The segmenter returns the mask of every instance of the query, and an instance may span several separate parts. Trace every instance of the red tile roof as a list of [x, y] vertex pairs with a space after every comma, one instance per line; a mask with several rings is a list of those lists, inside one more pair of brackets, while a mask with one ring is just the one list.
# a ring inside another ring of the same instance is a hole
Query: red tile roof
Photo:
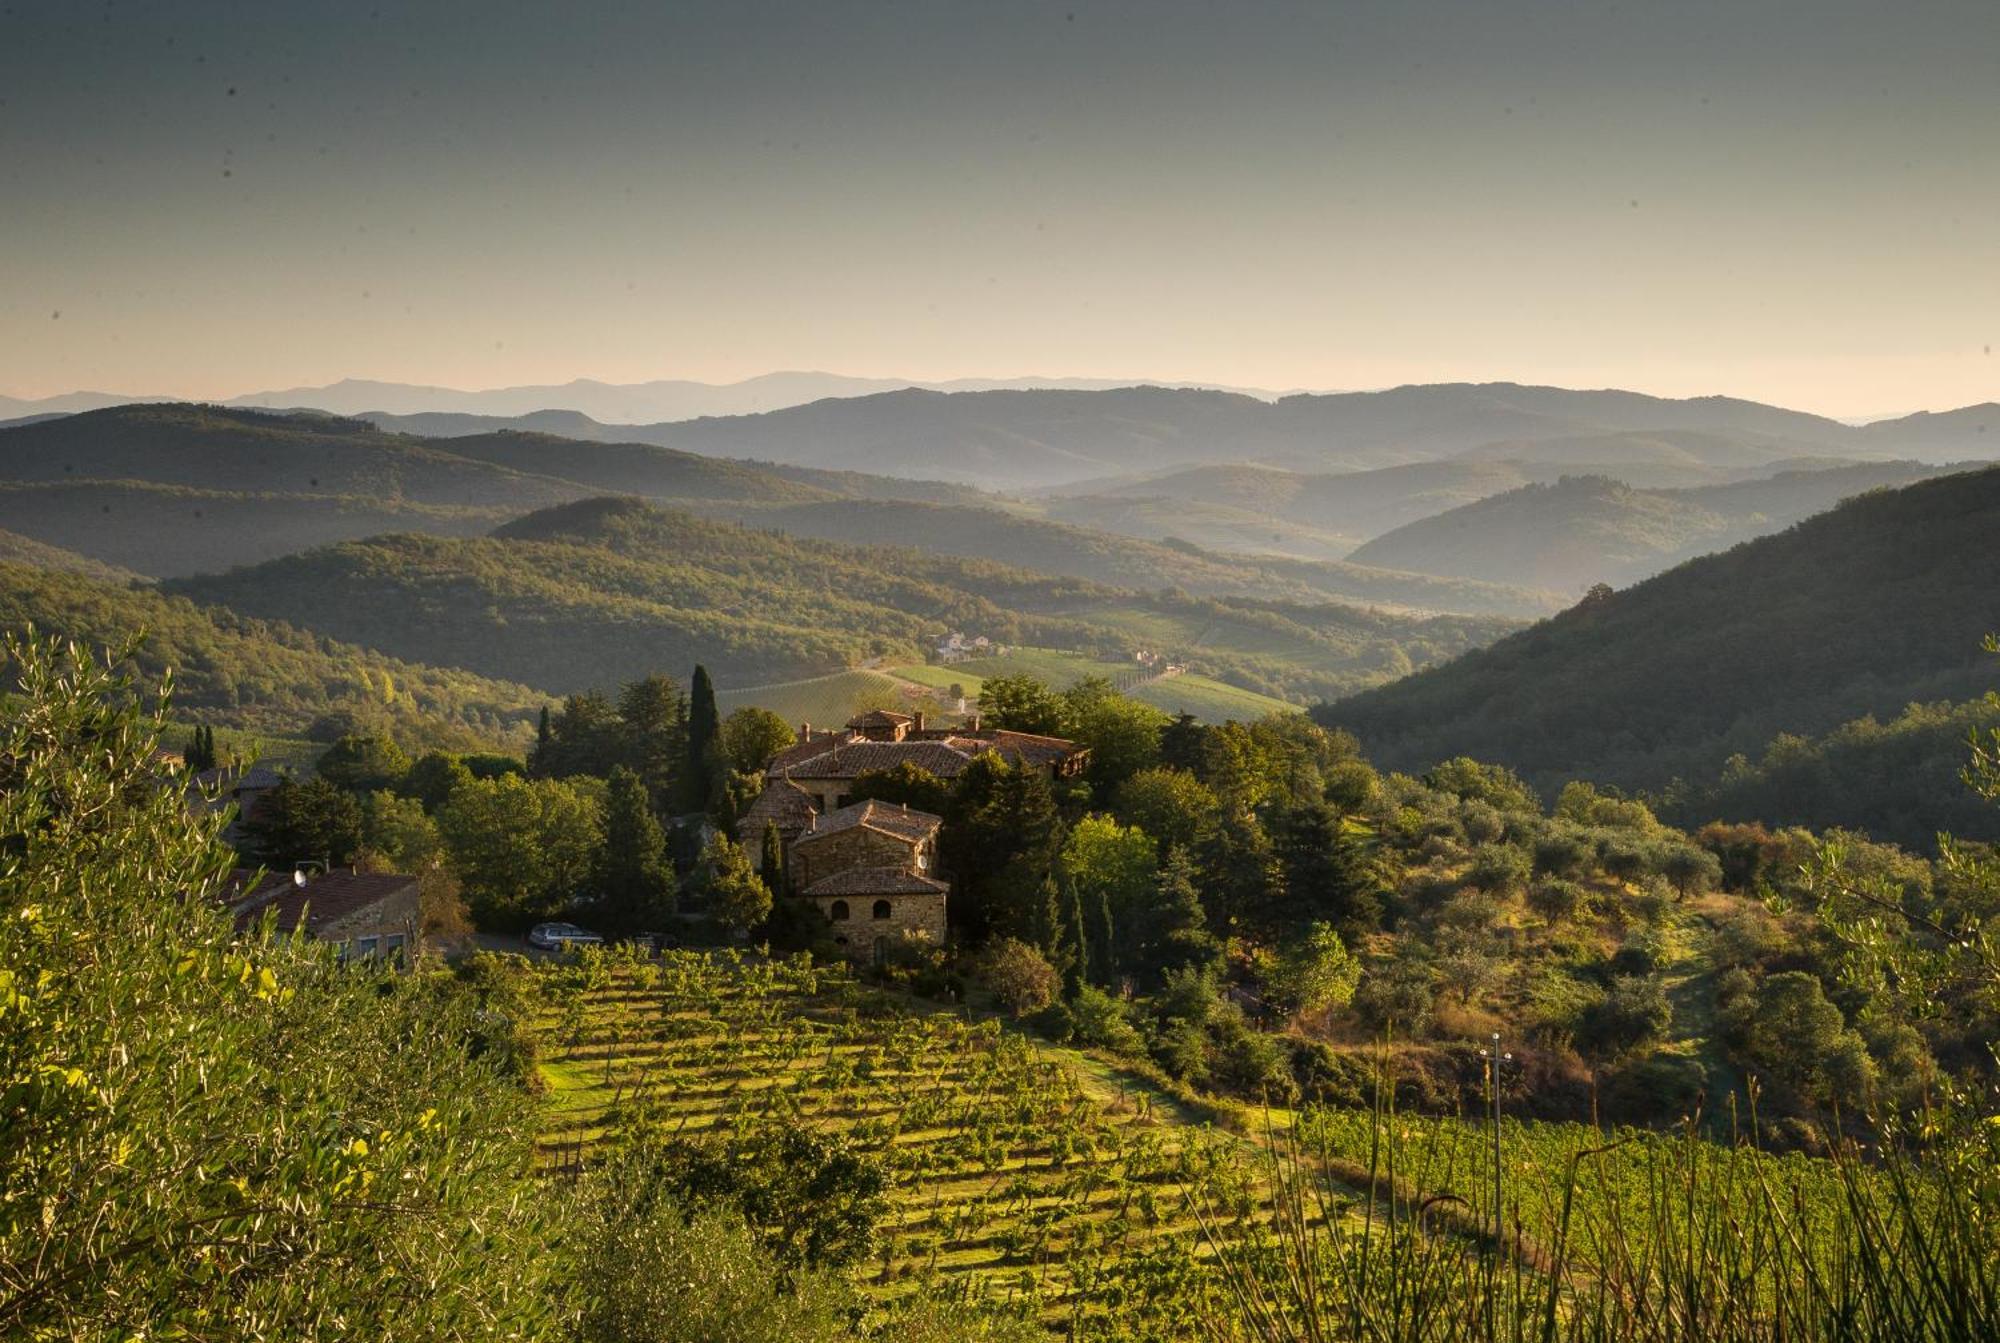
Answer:
[[919, 843], [935, 833], [943, 824], [942, 818], [933, 814], [874, 800], [866, 800], [822, 815], [796, 842], [803, 845], [855, 827], [871, 829], [914, 844]]
[[1079, 753], [1074, 743], [1062, 739], [1001, 730], [974, 733], [959, 732], [908, 738], [901, 741], [869, 741], [842, 737], [820, 738], [790, 747], [774, 758], [767, 770], [767, 778], [850, 779], [864, 773], [891, 770], [906, 762], [944, 779], [957, 778], [977, 755], [990, 749], [1013, 761], [1050, 767]]
[[788, 780], [780, 778], [769, 782], [745, 811], [737, 826], [738, 837], [743, 843], [759, 842], [767, 825], [776, 824], [781, 833], [803, 830], [812, 824], [817, 814], [812, 796]]
[[845, 897], [863, 897], [879, 895], [914, 894], [944, 895], [949, 889], [946, 884], [902, 868], [883, 866], [850, 868], [827, 876], [806, 887], [802, 894], [808, 898]]
[[416, 889], [418, 878], [408, 874], [335, 872], [309, 876], [304, 886], [298, 885], [291, 874], [273, 872], [252, 884], [253, 872], [238, 868], [216, 897], [234, 913], [239, 930], [259, 923], [268, 909], [276, 911], [278, 931], [289, 933], [297, 929], [303, 914], [308, 935], [315, 937], [326, 924]]

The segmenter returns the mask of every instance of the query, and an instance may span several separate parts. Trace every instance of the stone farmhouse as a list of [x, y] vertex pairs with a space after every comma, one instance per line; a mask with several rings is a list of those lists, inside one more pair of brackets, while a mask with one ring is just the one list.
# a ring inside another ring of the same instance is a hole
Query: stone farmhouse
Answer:
[[880, 960], [896, 940], [915, 940], [938, 944], [945, 938], [948, 884], [936, 876], [936, 848], [942, 817], [869, 799], [812, 819], [790, 846], [791, 878], [800, 898], [815, 905], [833, 930], [833, 940], [851, 956], [871, 955]]
[[950, 878], [937, 869], [936, 849], [941, 817], [876, 801], [855, 802], [851, 796], [856, 778], [909, 763], [947, 781], [957, 778], [979, 755], [990, 750], [1015, 763], [1046, 769], [1054, 777], [1072, 777], [1086, 766], [1089, 752], [1064, 739], [977, 727], [930, 729], [922, 716], [877, 710], [853, 718], [840, 730], [818, 732], [802, 723], [796, 743], [776, 754], [766, 769], [764, 789], [739, 820], [738, 835], [760, 867], [766, 827], [775, 826], [785, 847], [794, 891], [817, 907], [850, 957], [881, 956], [899, 939], [944, 939]]
[[236, 869], [217, 897], [233, 914], [239, 932], [255, 927], [269, 912], [275, 915], [276, 930], [282, 935], [301, 930], [312, 940], [335, 943], [346, 958], [399, 957], [415, 953], [420, 943], [422, 924], [419, 902], [419, 879], [414, 875], [337, 870], [321, 874], [273, 873], [258, 879], [252, 870]]

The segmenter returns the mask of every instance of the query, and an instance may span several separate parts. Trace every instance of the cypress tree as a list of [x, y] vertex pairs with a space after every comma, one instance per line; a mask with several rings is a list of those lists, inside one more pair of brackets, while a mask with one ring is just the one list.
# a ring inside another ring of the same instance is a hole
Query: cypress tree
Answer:
[[528, 758], [529, 773], [539, 776], [547, 774], [552, 740], [551, 711], [546, 703], [541, 706], [538, 723], [536, 743]]
[[786, 859], [782, 838], [775, 822], [768, 822], [763, 832], [761, 846], [761, 877], [776, 896], [790, 893]]
[[685, 776], [689, 810], [706, 810], [720, 798], [724, 781], [720, 742], [720, 719], [711, 678], [704, 665], [694, 667], [689, 702], [686, 734], [687, 768]]
[[1068, 959], [1065, 967], [1065, 997], [1074, 1001], [1085, 984], [1096, 982], [1092, 940], [1086, 919], [1081, 891], [1073, 880], [1064, 880], [1065, 894], [1065, 949]]

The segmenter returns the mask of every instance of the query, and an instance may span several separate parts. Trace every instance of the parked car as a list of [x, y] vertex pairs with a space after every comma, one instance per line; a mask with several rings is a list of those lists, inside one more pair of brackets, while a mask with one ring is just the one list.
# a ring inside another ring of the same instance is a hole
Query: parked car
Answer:
[[529, 931], [526, 939], [529, 946], [539, 949], [560, 951], [583, 945], [600, 945], [604, 941], [602, 937], [576, 925], [563, 922], [548, 922], [537, 925]]

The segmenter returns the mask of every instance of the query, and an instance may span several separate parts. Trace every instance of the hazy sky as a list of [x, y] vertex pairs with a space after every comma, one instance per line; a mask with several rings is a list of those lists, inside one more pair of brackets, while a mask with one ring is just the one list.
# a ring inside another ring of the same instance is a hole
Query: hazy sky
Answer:
[[354, 376], [477, 387], [592, 377], [734, 379], [782, 367], [917, 377], [1034, 374], [1198, 379], [1284, 388], [1499, 379], [1752, 396], [1842, 415], [2000, 400], [2000, 51], [2000, 4], [1660, 0], [1433, 3], [750, 3], [98, 3], [0, 1], [0, 391], [31, 397], [80, 388], [207, 397]]

